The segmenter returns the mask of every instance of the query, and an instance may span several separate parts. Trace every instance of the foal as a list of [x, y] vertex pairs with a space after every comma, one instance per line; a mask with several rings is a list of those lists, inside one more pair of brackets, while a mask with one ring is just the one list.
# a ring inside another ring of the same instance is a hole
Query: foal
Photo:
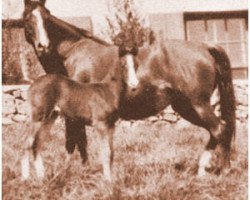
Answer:
[[112, 67], [111, 71], [102, 83], [81, 84], [62, 75], [51, 74], [40, 77], [32, 84], [28, 92], [29, 98], [29, 102], [31, 109], [31, 118], [26, 148], [21, 164], [22, 166], [22, 175], [23, 179], [27, 179], [29, 176], [29, 156], [32, 150], [34, 158], [34, 165], [37, 177], [44, 178], [44, 168], [42, 158], [40, 154], [40, 150], [46, 137], [49, 133], [50, 129], [58, 115], [58, 111], [55, 111], [55, 107], [59, 107], [61, 114], [65, 117], [69, 117], [73, 119], [81, 119], [85, 123], [95, 127], [100, 137], [100, 153], [103, 169], [104, 178], [109, 181], [111, 181], [111, 167], [113, 154], [112, 143], [112, 137], [114, 130], [114, 125], [118, 118], [118, 109], [121, 96], [124, 92], [128, 75], [125, 73], [129, 73], [128, 65], [117, 61], [117, 65]]

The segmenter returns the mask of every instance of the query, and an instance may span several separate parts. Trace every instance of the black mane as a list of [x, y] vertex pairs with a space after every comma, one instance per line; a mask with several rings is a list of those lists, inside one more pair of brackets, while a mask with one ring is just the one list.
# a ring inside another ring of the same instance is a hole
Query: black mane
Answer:
[[110, 44], [99, 38], [95, 36], [89, 31], [85, 29], [81, 28], [79, 28], [64, 21], [59, 19], [56, 17], [52, 15], [50, 15], [47, 20], [48, 20], [53, 24], [61, 28], [71, 35], [75, 36], [76, 37], [80, 37], [78, 38], [84, 37], [90, 39], [103, 45], [109, 46]]

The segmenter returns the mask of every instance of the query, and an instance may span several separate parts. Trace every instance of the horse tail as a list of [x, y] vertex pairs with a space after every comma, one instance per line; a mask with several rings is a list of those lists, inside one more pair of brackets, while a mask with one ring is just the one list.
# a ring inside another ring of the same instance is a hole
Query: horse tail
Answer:
[[235, 141], [236, 127], [236, 116], [235, 112], [236, 108], [235, 101], [235, 97], [232, 78], [232, 73], [230, 61], [228, 56], [223, 48], [219, 46], [215, 46], [213, 47], [209, 47], [209, 50], [210, 54], [214, 57], [216, 64], [217, 62], [216, 77], [216, 82], [217, 80], [220, 96], [221, 118], [226, 122], [225, 129], [225, 144], [229, 151], [230, 149], [232, 137]]

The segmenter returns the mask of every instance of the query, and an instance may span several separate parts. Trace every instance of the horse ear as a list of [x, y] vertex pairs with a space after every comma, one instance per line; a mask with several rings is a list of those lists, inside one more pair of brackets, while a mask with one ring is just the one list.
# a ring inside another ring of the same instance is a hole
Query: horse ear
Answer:
[[25, 6], [31, 5], [30, 4], [31, 0], [24, 0], [24, 2]]
[[40, 1], [44, 6], [46, 2], [46, 0], [40, 0]]
[[113, 41], [116, 46], [122, 46], [125, 39], [125, 37], [124, 33], [120, 32], [122, 33], [120, 33], [117, 35], [115, 37]]
[[25, 6], [31, 5], [29, 4], [33, 1], [40, 2], [43, 6], [46, 2], [46, 0], [24, 0]]

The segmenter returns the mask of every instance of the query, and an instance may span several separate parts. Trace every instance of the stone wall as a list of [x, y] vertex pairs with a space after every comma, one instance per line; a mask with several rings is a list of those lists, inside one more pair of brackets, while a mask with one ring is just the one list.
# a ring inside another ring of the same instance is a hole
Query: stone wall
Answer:
[[[27, 101], [27, 90], [30, 85], [21, 85], [17, 86], [3, 86], [2, 113], [2, 124], [7, 125], [19, 122], [25, 121], [28, 117], [29, 111]], [[238, 122], [245, 123], [248, 118], [248, 96], [247, 92], [248, 90], [248, 86], [247, 81], [235, 81], [234, 83], [237, 106], [236, 114]], [[180, 122], [185, 126], [189, 123], [181, 118], [177, 113], [172, 110], [171, 106], [170, 106], [156, 116], [154, 116], [144, 119], [148, 121], [154, 123], [154, 122], [163, 121], [170, 123], [175, 123]], [[219, 111], [218, 100], [219, 99], [215, 93], [211, 101], [215, 108], [216, 113]]]

